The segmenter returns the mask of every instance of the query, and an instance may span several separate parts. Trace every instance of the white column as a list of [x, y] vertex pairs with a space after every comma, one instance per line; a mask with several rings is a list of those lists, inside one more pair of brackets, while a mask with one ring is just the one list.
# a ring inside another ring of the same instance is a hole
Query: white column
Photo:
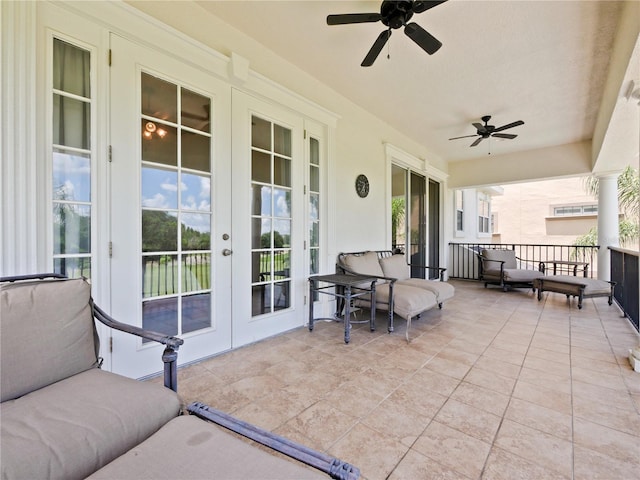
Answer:
[[37, 215], [36, 201], [37, 195], [36, 164], [36, 107], [35, 103], [36, 39], [36, 12], [37, 2], [12, 2], [0, 1], [0, 71], [2, 80], [0, 84], [0, 251], [0, 275], [12, 275], [32, 273], [38, 270]]
[[597, 278], [603, 280], [610, 280], [611, 257], [608, 247], [612, 246], [619, 247], [619, 222], [618, 199], [618, 190], [617, 186], [618, 174], [609, 174], [598, 177], [599, 188], [598, 201], [598, 219], [597, 223], [598, 233], [598, 244], [600, 248], [598, 252], [598, 265]]

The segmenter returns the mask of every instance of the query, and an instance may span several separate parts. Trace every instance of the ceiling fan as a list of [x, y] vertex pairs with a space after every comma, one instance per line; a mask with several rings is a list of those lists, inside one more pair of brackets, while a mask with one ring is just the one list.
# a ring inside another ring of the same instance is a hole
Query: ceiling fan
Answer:
[[520, 120], [498, 127], [488, 124], [491, 118], [490, 114], [481, 118], [485, 125], [475, 122], [471, 124], [476, 128], [477, 132], [476, 134], [450, 138], [449, 140], [453, 140], [465, 138], [478, 137], [470, 146], [473, 147], [477, 146], [482, 140], [492, 137], [507, 139], [513, 139], [517, 137], [517, 134], [497, 133], [504, 130], [525, 124]]
[[384, 0], [381, 5], [380, 13], [360, 13], [327, 15], [327, 25], [338, 25], [360, 23], [371, 23], [380, 21], [389, 28], [382, 32], [377, 38], [361, 64], [364, 67], [372, 65], [391, 35], [393, 29], [397, 29], [404, 26], [404, 33], [430, 55], [435, 53], [443, 44], [415, 22], [408, 23], [414, 13], [419, 14], [448, 0], [431, 1], [413, 0], [402, 0], [398, 1]]

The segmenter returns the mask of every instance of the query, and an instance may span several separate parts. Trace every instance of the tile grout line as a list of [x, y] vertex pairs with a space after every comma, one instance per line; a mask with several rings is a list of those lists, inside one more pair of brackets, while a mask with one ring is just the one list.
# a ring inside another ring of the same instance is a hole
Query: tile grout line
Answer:
[[[546, 303], [546, 297], [540, 308], [536, 322], [536, 326], [531, 335], [528, 346], [521, 364], [517, 378], [509, 395], [509, 400], [502, 415], [497, 429], [492, 440], [490, 452], [486, 459], [481, 472], [480, 477], [481, 479], [483, 477], [491, 451], [495, 448], [500, 448], [495, 443], [499, 434], [505, 419], [505, 417], [513, 398], [513, 394], [520, 378], [524, 365], [526, 359], [540, 322], [540, 319], [543, 314]], [[518, 455], [508, 452], [511, 454], [520, 457]], [[510, 316], [508, 321], [512, 321]], [[531, 461], [521, 457], [526, 461]]]
[[[422, 431], [411, 444], [392, 469], [387, 476], [386, 479], [388, 479], [406, 456], [411, 451], [418, 440], [432, 424], [442, 409], [448, 402], [451, 398], [451, 395], [463, 382], [466, 377], [483, 353], [488, 349], [499, 334], [505, 327], [509, 321], [509, 317], [503, 321], [503, 323], [499, 330], [496, 332], [491, 342], [487, 344], [487, 345], [463, 377], [459, 379], [455, 389], [447, 396], [447, 400], [441, 405]], [[457, 338], [452, 339], [441, 347], [438, 353], [441, 351], [453, 341], [457, 339]], [[440, 462], [430, 457], [426, 457], [439, 464], [442, 465]], [[423, 368], [430, 361], [426, 361], [420, 368]], [[484, 464], [480, 475], [481, 477], [484, 470]], [[449, 427], [459, 432], [461, 431], [453, 427]], [[488, 454], [485, 460], [485, 465], [488, 458]], [[431, 358], [435, 357], [437, 353], [431, 357]], [[443, 465], [447, 468], [451, 468], [445, 465]], [[494, 304], [498, 303], [496, 300]], [[464, 434], [466, 432], [460, 432]], [[491, 446], [493, 448], [493, 442]], [[473, 323], [477, 323], [477, 321]]]
[[[593, 305], [595, 309], [598, 313], [598, 318], [600, 323], [611, 352], [614, 357], [616, 361], [617, 369], [619, 375], [625, 387], [627, 395], [630, 397], [631, 403], [634, 407], [636, 411], [636, 413], [640, 414], [640, 406], [636, 405], [633, 399], [629, 386], [626, 381], [626, 380], [622, 374], [622, 365], [621, 365], [611, 342], [611, 340], [606, 328], [602, 320], [602, 316], [601, 311], [599, 307], [595, 301], [592, 301]], [[619, 310], [617, 305], [614, 301], [613, 304]], [[627, 319], [623, 314], [622, 316], [626, 321]]]
[[573, 306], [570, 302], [569, 309], [570, 307], [569, 316], [569, 368], [570, 366], [569, 375], [569, 380], [571, 404], [571, 476], [572, 480], [575, 480], [575, 466], [576, 462], [575, 453], [575, 410], [574, 405], [573, 382], [573, 358], [572, 354], [573, 346], [572, 336], [573, 332], [573, 323], [572, 321], [573, 317], [572, 312]]

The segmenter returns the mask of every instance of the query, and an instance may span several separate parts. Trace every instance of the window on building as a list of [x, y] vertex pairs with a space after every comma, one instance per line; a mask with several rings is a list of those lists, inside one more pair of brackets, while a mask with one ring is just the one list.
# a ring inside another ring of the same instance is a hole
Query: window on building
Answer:
[[478, 199], [478, 232], [488, 234], [490, 233], [490, 205], [489, 196], [485, 194], [479, 194]]
[[597, 204], [588, 204], [586, 205], [573, 205], [557, 206], [553, 207], [553, 216], [569, 216], [592, 215], [596, 215], [598, 211], [598, 207]]
[[456, 232], [464, 232], [464, 211], [463, 190], [455, 190], [455, 201], [456, 223]]

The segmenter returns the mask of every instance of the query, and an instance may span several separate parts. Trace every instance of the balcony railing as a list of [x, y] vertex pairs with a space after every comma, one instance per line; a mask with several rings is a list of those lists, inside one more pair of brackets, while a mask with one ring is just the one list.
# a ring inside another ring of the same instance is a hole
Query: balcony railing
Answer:
[[[544, 263], [547, 269], [552, 268], [553, 262], [557, 263], [557, 269], [556, 274], [566, 274], [573, 275], [573, 265], [567, 265], [562, 262], [583, 262], [589, 265], [585, 275], [591, 278], [597, 278], [597, 254], [599, 246], [548, 245], [540, 244], [502, 244], [456, 243], [449, 243], [450, 251], [450, 262], [448, 270], [449, 278], [479, 280], [478, 267], [479, 263], [478, 254], [483, 248], [500, 249], [510, 249], [515, 251], [517, 257], [521, 259], [520, 268], [531, 269], [540, 269], [540, 264]], [[640, 299], [640, 253], [619, 248], [609, 247], [611, 258], [611, 270], [610, 277], [616, 284], [614, 291], [614, 300], [632, 324], [636, 330], [640, 331], [639, 321]], [[584, 270], [580, 269], [577, 275], [582, 275]]]
[[640, 285], [639, 261], [640, 253], [619, 248], [609, 247], [611, 258], [611, 280], [616, 282], [616, 286], [614, 292], [614, 297], [615, 301], [622, 310], [624, 314], [631, 322], [634, 326], [636, 330], [640, 331], [639, 318], [640, 303], [639, 299]]
[[556, 274], [568, 274], [573, 275], [573, 265], [564, 264], [561, 262], [583, 262], [588, 265], [586, 271], [579, 269], [578, 275], [585, 273], [587, 277], [592, 278], [597, 277], [597, 256], [598, 246], [549, 245], [541, 244], [520, 244], [470, 243], [451, 243], [450, 247], [450, 263], [447, 274], [452, 278], [479, 280], [478, 255], [482, 249], [507, 249], [514, 250], [519, 262], [519, 268], [538, 270], [542, 262], [548, 270], [554, 268], [553, 262], [555, 261]]

